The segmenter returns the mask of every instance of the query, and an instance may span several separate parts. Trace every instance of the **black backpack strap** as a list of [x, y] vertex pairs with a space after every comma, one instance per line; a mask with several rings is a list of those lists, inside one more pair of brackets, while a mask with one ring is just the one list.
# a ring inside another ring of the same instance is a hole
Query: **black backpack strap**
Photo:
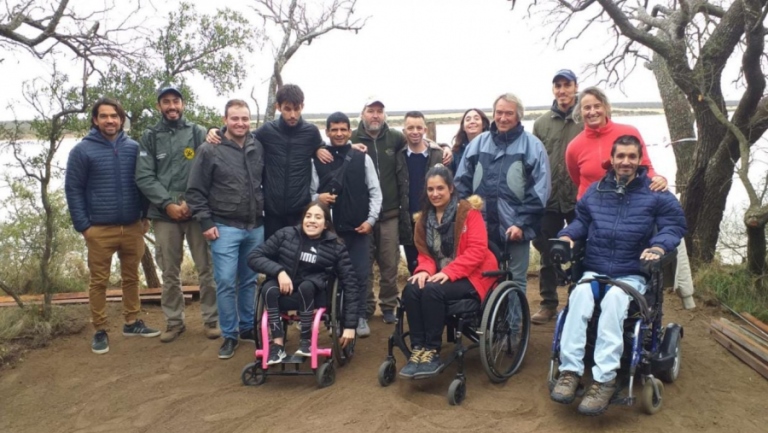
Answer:
[[336, 170], [334, 172], [331, 179], [331, 184], [333, 185], [334, 193], [338, 195], [340, 194], [343, 188], [343, 178], [346, 171], [352, 159], [352, 154], [350, 153], [356, 150], [350, 149], [347, 153], [345, 157], [344, 161], [340, 167]]

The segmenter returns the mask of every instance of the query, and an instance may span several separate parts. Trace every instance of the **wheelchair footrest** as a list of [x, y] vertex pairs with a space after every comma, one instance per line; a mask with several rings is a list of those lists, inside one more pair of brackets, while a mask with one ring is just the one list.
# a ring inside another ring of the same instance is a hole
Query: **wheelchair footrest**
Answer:
[[289, 355], [291, 356], [286, 356], [281, 362], [281, 364], [301, 364], [311, 359], [312, 358], [303, 356], [295, 355]]

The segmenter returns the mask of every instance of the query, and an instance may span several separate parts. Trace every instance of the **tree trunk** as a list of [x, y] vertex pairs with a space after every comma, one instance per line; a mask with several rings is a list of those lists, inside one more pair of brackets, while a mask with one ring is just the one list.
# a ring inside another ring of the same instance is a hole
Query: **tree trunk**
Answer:
[[271, 121], [275, 119], [276, 111], [276, 93], [278, 89], [278, 79], [274, 74], [270, 79], [268, 96], [267, 103], [265, 110], [264, 123]]
[[747, 263], [749, 272], [755, 277], [761, 280], [768, 278], [768, 270], [766, 260], [766, 234], [765, 225], [752, 225], [746, 224], [747, 240]]
[[141, 261], [142, 268], [144, 272], [146, 283], [148, 288], [161, 288], [161, 284], [157, 273], [155, 264], [150, 248], [145, 247], [145, 251]]
[[48, 177], [44, 175], [41, 185], [41, 200], [45, 214], [45, 235], [42, 255], [40, 259], [41, 287], [44, 296], [43, 311], [43, 316], [46, 320], [50, 319], [52, 310], [52, 293], [53, 289], [51, 284], [49, 267], [52, 255], [54, 232], [53, 210], [50, 201], [48, 190]]

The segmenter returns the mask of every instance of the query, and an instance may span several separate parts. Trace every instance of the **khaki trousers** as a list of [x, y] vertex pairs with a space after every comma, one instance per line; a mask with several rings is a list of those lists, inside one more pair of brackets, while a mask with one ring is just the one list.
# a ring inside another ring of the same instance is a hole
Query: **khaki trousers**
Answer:
[[135, 321], [140, 311], [139, 286], [138, 270], [144, 251], [143, 227], [140, 220], [130, 225], [92, 226], [87, 230], [86, 244], [88, 249], [88, 264], [90, 272], [89, 291], [89, 301], [92, 317], [92, 324], [96, 330], [105, 330], [107, 326], [106, 305], [106, 291], [111, 271], [112, 256], [117, 252], [120, 263], [122, 286], [123, 315], [126, 323], [131, 323]]
[[162, 289], [161, 306], [169, 326], [176, 326], [184, 323], [184, 300], [180, 278], [180, 271], [184, 253], [183, 245], [185, 237], [189, 246], [193, 261], [198, 272], [199, 281], [201, 310], [203, 323], [216, 323], [218, 319], [216, 300], [216, 288], [213, 277], [213, 271], [209, 246], [197, 221], [191, 220], [180, 222], [170, 222], [162, 220], [153, 220], [153, 224], [156, 242], [156, 258], [158, 265], [162, 271]]

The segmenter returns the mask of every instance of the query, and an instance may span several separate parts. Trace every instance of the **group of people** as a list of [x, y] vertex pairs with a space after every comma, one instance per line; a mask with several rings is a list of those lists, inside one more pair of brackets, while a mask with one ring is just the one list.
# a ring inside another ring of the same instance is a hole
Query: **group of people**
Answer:
[[[345, 114], [336, 112], [326, 119], [327, 146], [317, 127], [301, 118], [305, 98], [299, 86], [284, 84], [275, 95], [279, 117], [250, 132], [250, 110], [246, 101], [235, 99], [226, 102], [222, 128], [207, 131], [185, 119], [183, 93], [172, 85], [157, 91], [157, 107], [163, 118], [134, 142], [123, 131], [126, 115], [118, 101], [103, 97], [92, 107], [92, 130], [70, 153], [64, 185], [74, 226], [86, 239], [90, 272], [89, 296], [94, 328], [93, 353], [109, 351], [105, 304], [112, 255], [117, 251], [121, 264], [125, 336], [157, 337], [170, 343], [185, 331], [184, 300], [179, 279], [185, 237], [199, 274], [202, 320], [207, 338], [224, 338], [218, 356], [223, 359], [232, 358], [240, 341], [254, 341], [254, 301], [257, 273], [267, 276], [262, 288], [272, 339], [269, 364], [279, 363], [286, 356], [280, 310], [286, 304], [299, 312], [301, 333], [297, 355], [309, 356], [312, 313], [325, 297], [329, 269], [339, 278], [345, 299], [342, 344], [371, 333], [368, 323], [376, 308], [371, 262], [377, 261], [380, 273], [378, 302], [385, 323], [394, 324], [401, 245], [411, 277], [402, 294], [414, 353], [400, 372], [401, 376], [430, 375], [438, 370], [446, 301], [468, 297], [484, 298], [495, 281], [481, 274], [499, 266], [488, 244], [505, 247], [515, 285], [525, 292], [531, 241], [542, 255], [540, 286], [543, 302], [531, 322], [542, 325], [555, 316], [558, 307], [557, 282], [548, 251], [548, 239], [559, 236], [571, 240], [590, 238], [588, 270], [645, 283], [639, 265], [641, 258], [654, 258], [676, 247], [686, 227], [679, 204], [666, 189], [666, 179], [654, 172], [638, 130], [612, 122], [608, 97], [594, 86], [579, 93], [575, 73], [561, 69], [552, 79], [553, 107], [535, 122], [532, 134], [523, 128], [524, 105], [515, 94], [503, 94], [494, 101], [492, 120], [480, 109], [466, 110], [451, 148], [426, 139], [426, 118], [419, 111], [406, 112], [402, 133], [388, 126], [384, 103], [375, 97], [365, 101], [356, 131]], [[551, 398], [570, 403], [583, 370], [584, 327], [592, 312], [587, 294], [578, 286], [570, 298], [581, 305], [580, 314], [570, 314], [564, 330], [562, 374]], [[155, 230], [157, 258], [163, 277], [162, 309], [167, 321], [164, 332], [149, 327], [139, 318], [138, 271], [150, 219]], [[611, 336], [596, 360], [595, 386], [581, 403], [590, 408], [606, 406], [622, 344], [613, 334], [615, 326], [605, 325]], [[616, 293], [601, 311], [611, 322], [625, 317], [629, 300]], [[617, 183], [627, 190], [614, 198]], [[680, 294], [690, 302], [692, 288]], [[622, 254], [605, 254], [619, 247]], [[641, 203], [628, 199], [637, 193]]]

